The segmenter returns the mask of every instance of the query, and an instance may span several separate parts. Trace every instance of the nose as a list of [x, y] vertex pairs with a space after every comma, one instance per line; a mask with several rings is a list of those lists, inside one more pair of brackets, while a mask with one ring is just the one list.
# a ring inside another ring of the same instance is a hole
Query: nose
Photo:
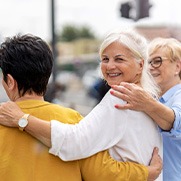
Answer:
[[116, 66], [114, 60], [109, 60], [109, 62], [107, 64], [107, 69], [114, 69]]

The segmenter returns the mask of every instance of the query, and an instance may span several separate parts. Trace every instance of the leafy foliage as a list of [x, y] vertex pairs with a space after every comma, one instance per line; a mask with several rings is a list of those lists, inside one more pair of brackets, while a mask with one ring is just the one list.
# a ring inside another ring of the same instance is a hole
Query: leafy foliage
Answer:
[[93, 33], [91, 31], [89, 27], [85, 26], [78, 27], [74, 25], [66, 25], [64, 26], [63, 26], [62, 30], [58, 35], [58, 40], [61, 41], [65, 41], [69, 42], [79, 39], [83, 38], [90, 39], [94, 39], [95, 37]]

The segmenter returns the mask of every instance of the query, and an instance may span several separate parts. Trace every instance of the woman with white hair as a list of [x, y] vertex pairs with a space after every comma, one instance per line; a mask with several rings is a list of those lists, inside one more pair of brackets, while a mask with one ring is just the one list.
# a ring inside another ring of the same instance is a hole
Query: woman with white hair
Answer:
[[181, 42], [173, 38], [154, 38], [149, 44], [148, 53], [149, 51], [149, 66], [150, 72], [153, 76], [156, 82], [159, 86], [161, 90], [160, 94], [159, 101], [156, 100], [151, 97], [141, 88], [134, 84], [122, 83], [120, 87], [118, 86], [114, 86], [115, 91], [112, 91], [112, 94], [120, 98], [125, 100], [128, 104], [122, 105], [117, 104], [117, 109], [129, 109], [143, 111], [153, 119], [158, 125], [163, 138], [163, 177], [164, 181], [181, 181], [181, 156], [180, 158], [181, 150]]
[[[158, 147], [162, 157], [162, 140], [157, 128], [157, 125], [145, 113], [136, 111], [128, 110], [121, 111], [112, 107], [117, 103], [120, 103], [120, 99], [114, 97], [108, 92], [99, 104], [84, 118], [77, 125], [64, 124], [52, 119], [51, 124], [30, 115], [28, 119], [28, 123], [25, 130], [51, 148], [49, 151], [53, 154], [59, 156], [61, 159], [66, 161], [79, 159], [88, 157], [100, 151], [108, 149], [111, 156], [118, 161], [131, 161], [147, 165], [149, 165], [150, 160], [154, 147]], [[101, 61], [100, 65], [103, 77], [111, 87], [113, 85], [118, 85], [122, 82], [134, 83], [140, 86], [152, 96], [156, 98], [158, 97], [159, 90], [149, 73], [147, 59], [147, 42], [145, 38], [132, 30], [124, 30], [110, 33], [103, 42], [100, 48], [100, 57]], [[15, 120], [11, 122], [11, 126], [18, 127], [18, 118], [22, 117], [22, 112], [17, 111], [14, 117]], [[126, 102], [121, 101], [123, 105]], [[158, 180], [162, 180], [160, 176]]]

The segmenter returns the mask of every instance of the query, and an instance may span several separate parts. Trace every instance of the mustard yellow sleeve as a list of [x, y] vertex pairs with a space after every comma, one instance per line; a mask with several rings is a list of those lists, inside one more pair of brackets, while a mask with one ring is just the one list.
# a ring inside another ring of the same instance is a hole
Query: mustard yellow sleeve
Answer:
[[148, 171], [146, 166], [139, 164], [138, 164], [131, 162], [119, 162], [110, 157], [108, 151], [103, 151], [91, 157], [79, 161], [82, 177], [84, 181], [136, 181], [146, 181], [148, 176]]

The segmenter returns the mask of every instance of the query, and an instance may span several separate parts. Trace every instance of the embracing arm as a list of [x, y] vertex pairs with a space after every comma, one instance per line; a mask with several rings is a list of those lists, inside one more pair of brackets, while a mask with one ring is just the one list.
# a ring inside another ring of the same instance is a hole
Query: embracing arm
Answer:
[[[40, 141], [46, 145], [46, 146], [51, 147], [51, 133], [50, 122], [44, 121], [35, 117], [34, 118], [31, 114], [28, 118], [28, 122], [29, 122], [25, 129], [25, 131]], [[24, 114], [21, 110], [17, 105], [16, 103], [10, 101], [6, 103], [2, 103], [0, 107], [0, 124], [5, 126], [12, 127], [18, 127], [18, 121]]]
[[[51, 153], [60, 157], [62, 160], [67, 161], [85, 158], [94, 154], [100, 151], [105, 150], [111, 147], [117, 143], [124, 132], [124, 124], [120, 124], [120, 121], [117, 121], [115, 112], [120, 113], [120, 111], [113, 109], [111, 104], [106, 104], [107, 110], [103, 105], [96, 106], [92, 112], [82, 121], [75, 125], [65, 124], [54, 120], [50, 123], [34, 117], [31, 114], [28, 119], [29, 122], [25, 129], [25, 131], [33, 136], [45, 144], [46, 146], [51, 147], [50, 152]], [[15, 103], [11, 102], [3, 103], [0, 109], [1, 116], [0, 117], [0, 124], [7, 126], [14, 127], [18, 127], [18, 121], [24, 114], [18, 107]], [[110, 109], [113, 111], [106, 111]], [[117, 126], [116, 120], [119, 124]], [[107, 106], [109, 105], [109, 109]], [[107, 99], [104, 100], [107, 101]]]
[[144, 165], [133, 162], [119, 162], [115, 160], [109, 155], [108, 151], [106, 151], [100, 152], [88, 158], [79, 160], [82, 175], [83, 179], [87, 181], [92, 181], [90, 180], [99, 181], [108, 181], [112, 180], [117, 181], [121, 181], [126, 180], [133, 181], [137, 180], [138, 181], [152, 181], [156, 179], [160, 174], [162, 169], [162, 160], [158, 153], [159, 149], [155, 148], [152, 155], [151, 161], [149, 166], [144, 166]]
[[25, 131], [40, 141], [48, 147], [51, 147], [51, 129], [50, 122], [39, 119], [31, 115], [30, 115], [28, 119], [29, 121], [29, 123], [25, 129]]
[[122, 114], [122, 118], [126, 118], [124, 119], [117, 119], [117, 117], [122, 112], [113, 108], [112, 98], [113, 98], [110, 94], [106, 94], [102, 101], [85, 117], [77, 124], [75, 125], [62, 124], [62, 123], [52, 120], [51, 123], [51, 141], [52, 147], [49, 152], [58, 156], [62, 159], [66, 161], [80, 159], [88, 157], [100, 151], [105, 150], [112, 147], [118, 143], [124, 134], [126, 125], [124, 120], [128, 117], [126, 117], [125, 113]]
[[130, 109], [139, 111], [143, 111], [147, 114], [164, 130], [169, 130], [173, 127], [173, 123], [175, 118], [174, 111], [170, 108], [162, 104], [158, 101], [156, 100], [150, 95], [140, 87], [134, 84], [124, 83], [122, 83], [121, 86], [113, 86], [112, 89], [111, 94], [126, 101], [128, 103], [125, 105], [115, 105], [116, 108], [121, 109]]

